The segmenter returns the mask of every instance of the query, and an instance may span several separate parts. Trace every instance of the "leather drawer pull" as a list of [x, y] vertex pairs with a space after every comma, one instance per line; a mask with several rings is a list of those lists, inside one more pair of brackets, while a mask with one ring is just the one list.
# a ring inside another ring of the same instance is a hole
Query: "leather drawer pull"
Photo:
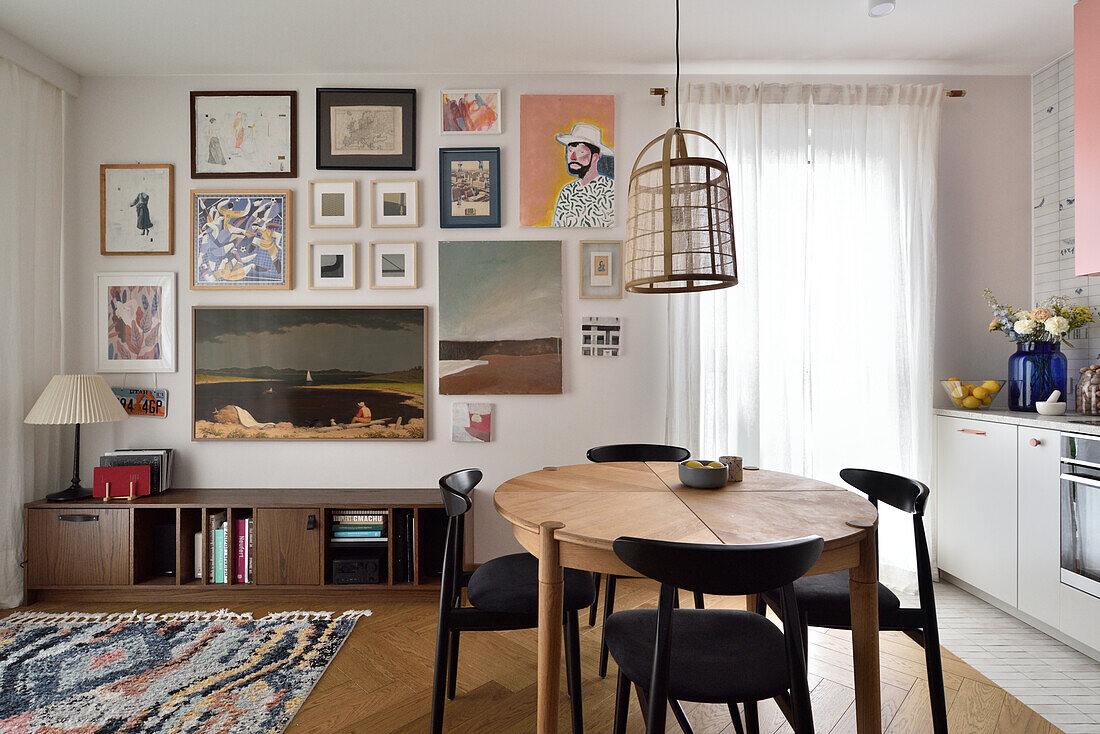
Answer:
[[974, 429], [958, 429], [958, 432], [982, 436], [986, 435], [987, 432]]
[[99, 515], [86, 515], [59, 515], [58, 518], [60, 521], [75, 522], [82, 522], [99, 521]]

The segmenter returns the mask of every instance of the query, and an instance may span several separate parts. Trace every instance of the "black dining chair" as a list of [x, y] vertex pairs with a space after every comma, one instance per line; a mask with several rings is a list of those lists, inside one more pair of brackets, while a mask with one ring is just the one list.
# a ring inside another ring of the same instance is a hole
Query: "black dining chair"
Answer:
[[[658, 444], [613, 444], [594, 447], [588, 450], [586, 455], [589, 461], [596, 463], [614, 462], [671, 461], [679, 462], [690, 458], [690, 453], [687, 449], [675, 446]], [[605, 624], [608, 617], [614, 610], [614, 599], [616, 587], [616, 576], [608, 574], [606, 582], [603, 619]], [[597, 614], [598, 599], [601, 583], [601, 573], [594, 575], [595, 583], [595, 598], [589, 609], [589, 627], [594, 626]], [[601, 638], [601, 647], [597, 672], [602, 679], [607, 676], [608, 651], [605, 640]], [[701, 594], [696, 594], [694, 599], [696, 608], [703, 608], [703, 598]]]
[[[743, 704], [748, 731], [759, 734], [758, 701], [775, 698], [797, 734], [813, 734], [814, 728], [798, 610], [792, 583], [811, 569], [821, 554], [825, 542], [819, 536], [755, 545], [729, 545], [684, 543], [624, 537], [613, 541], [614, 552], [626, 565], [661, 584], [658, 608], [614, 612], [607, 621], [607, 642], [619, 669], [613, 732], [625, 734], [630, 685], [636, 687], [648, 734], [665, 731], [666, 700], [727, 704], [737, 734], [745, 734], [738, 705]], [[680, 588], [718, 595], [750, 595], [776, 589], [784, 625], [782, 631], [760, 613], [722, 609], [692, 610], [675, 608], [674, 597]], [[691, 734], [690, 724], [678, 706], [673, 708], [681, 728]]]
[[[441, 734], [443, 725], [444, 693], [452, 701], [455, 696], [460, 633], [467, 631], [493, 631], [536, 628], [538, 624], [538, 559], [529, 553], [512, 554], [489, 560], [471, 573], [464, 572], [464, 554], [465, 516], [472, 506], [471, 492], [484, 476], [479, 469], [466, 469], [446, 475], [439, 480], [445, 510], [448, 517], [440, 597], [431, 718], [431, 734]], [[595, 595], [594, 583], [589, 573], [572, 569], [564, 569], [563, 618], [568, 691], [571, 701], [573, 734], [583, 733], [581, 690], [579, 628], [579, 610], [590, 605]], [[466, 588], [469, 607], [462, 604], [462, 588]]]
[[[880, 501], [912, 515], [916, 553], [919, 606], [914, 608], [902, 607], [899, 598], [883, 584], [878, 583], [879, 631], [901, 631], [923, 647], [925, 654], [934, 734], [948, 734], [942, 665], [931, 568], [923, 519], [929, 488], [921, 482], [897, 475], [866, 469], [846, 468], [839, 473], [845, 482], [864, 493], [877, 508]], [[808, 655], [808, 626], [851, 630], [849, 575], [846, 570], [799, 579], [793, 585], [798, 607], [802, 638]], [[777, 609], [778, 595], [771, 593], [758, 596], [758, 611], [762, 611], [763, 603]]]

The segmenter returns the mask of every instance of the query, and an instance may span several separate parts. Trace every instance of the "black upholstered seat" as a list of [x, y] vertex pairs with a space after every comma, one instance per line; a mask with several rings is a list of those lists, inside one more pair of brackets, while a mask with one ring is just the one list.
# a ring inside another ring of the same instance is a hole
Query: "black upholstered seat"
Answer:
[[[722, 703], [764, 700], [785, 693], [791, 685], [785, 657], [785, 639], [782, 631], [760, 614], [735, 610], [678, 610], [672, 612], [668, 698], [710, 703]], [[653, 655], [657, 626], [657, 609], [619, 611], [609, 618], [607, 626], [607, 643], [613, 657], [627, 678], [634, 681], [648, 681], [653, 667]]]
[[[836, 572], [800, 578], [793, 583], [794, 591], [800, 612], [805, 616], [810, 626], [849, 628], [851, 623], [849, 576], [848, 569]], [[901, 604], [899, 598], [889, 589], [880, 582], [878, 589], [880, 624], [894, 617]], [[773, 595], [769, 595], [769, 600], [778, 599]]]
[[[538, 559], [529, 553], [518, 553], [495, 558], [486, 562], [474, 571], [468, 582], [467, 595], [471, 604], [481, 610], [521, 614], [537, 614], [538, 604]], [[563, 610], [567, 612], [585, 608], [592, 604], [595, 597], [595, 586], [591, 574], [573, 569], [564, 569], [564, 593]]]

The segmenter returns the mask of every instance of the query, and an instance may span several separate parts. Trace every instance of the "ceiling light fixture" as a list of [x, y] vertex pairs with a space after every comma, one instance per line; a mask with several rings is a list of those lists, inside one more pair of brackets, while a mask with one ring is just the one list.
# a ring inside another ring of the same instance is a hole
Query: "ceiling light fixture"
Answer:
[[869, 4], [868, 13], [870, 17], [883, 17], [892, 13], [895, 9], [895, 0], [869, 0]]

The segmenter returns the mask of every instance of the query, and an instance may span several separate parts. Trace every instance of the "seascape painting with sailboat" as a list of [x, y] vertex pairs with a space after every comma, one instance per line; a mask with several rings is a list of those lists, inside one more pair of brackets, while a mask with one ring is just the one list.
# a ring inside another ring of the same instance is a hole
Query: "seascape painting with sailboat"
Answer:
[[199, 439], [392, 439], [421, 440], [425, 439], [424, 380], [426, 307], [272, 308], [198, 307], [194, 308], [194, 438]]

